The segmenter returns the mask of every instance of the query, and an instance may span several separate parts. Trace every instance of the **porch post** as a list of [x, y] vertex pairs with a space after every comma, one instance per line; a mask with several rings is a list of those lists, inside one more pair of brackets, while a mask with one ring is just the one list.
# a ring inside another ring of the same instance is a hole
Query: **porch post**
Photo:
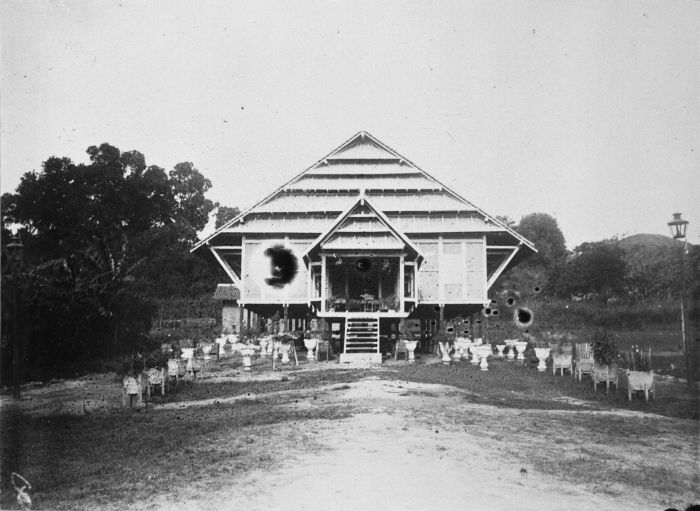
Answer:
[[326, 304], [327, 288], [326, 290], [327, 282], [327, 277], [326, 273], [327, 269], [327, 264], [326, 255], [322, 253], [321, 270], [321, 312], [326, 312]]
[[243, 329], [243, 308], [242, 304], [238, 301], [238, 331], [239, 337]]
[[403, 313], [405, 309], [405, 295], [404, 282], [405, 276], [404, 259], [404, 255], [402, 254], [399, 259], [399, 312]]

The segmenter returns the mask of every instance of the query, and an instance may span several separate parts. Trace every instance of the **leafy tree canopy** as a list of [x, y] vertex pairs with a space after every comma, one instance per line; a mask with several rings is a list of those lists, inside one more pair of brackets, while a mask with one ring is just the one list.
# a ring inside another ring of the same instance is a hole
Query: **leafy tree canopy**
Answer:
[[564, 262], [559, 264], [550, 275], [551, 289], [560, 296], [568, 296], [574, 294], [582, 294], [595, 293], [604, 298], [622, 292], [625, 288], [627, 267], [624, 256], [624, 250], [618, 245], [617, 240], [604, 240], [596, 242], [586, 242], [575, 248], [572, 255]]
[[558, 261], [563, 260], [567, 253], [564, 236], [558, 225], [556, 219], [549, 215], [544, 213], [533, 213], [523, 217], [520, 222], [515, 228], [517, 232], [529, 240], [533, 242], [538, 251], [537, 255], [529, 259], [530, 263], [540, 264], [547, 268], [551, 267]]
[[227, 222], [238, 216], [240, 212], [239, 208], [235, 207], [222, 206], [218, 206], [216, 217], [215, 228], [217, 229], [224, 225]]
[[[92, 355], [106, 354], [137, 347], [148, 331], [153, 307], [150, 298], [165, 295], [210, 292], [218, 279], [215, 267], [189, 254], [189, 249], [206, 222], [214, 204], [205, 196], [212, 184], [189, 162], [179, 163], [169, 172], [155, 165], [147, 165], [144, 155], [137, 151], [123, 152], [107, 143], [88, 147], [89, 164], [76, 164], [68, 158], [51, 157], [44, 162], [40, 172], [25, 172], [15, 192], [2, 195], [2, 243], [7, 246], [10, 224], [20, 224], [24, 247], [23, 297], [26, 301], [25, 313], [33, 318], [29, 344], [34, 346], [31, 353], [51, 355], [43, 362], [35, 362], [35, 366]], [[3, 274], [7, 273], [3, 256]]]

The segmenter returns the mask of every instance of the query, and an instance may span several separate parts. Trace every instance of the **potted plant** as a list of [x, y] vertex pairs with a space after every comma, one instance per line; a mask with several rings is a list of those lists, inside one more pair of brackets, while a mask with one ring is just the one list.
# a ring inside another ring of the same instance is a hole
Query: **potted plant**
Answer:
[[442, 361], [444, 365], [449, 365], [451, 360], [449, 353], [450, 351], [450, 343], [453, 339], [449, 334], [442, 329], [434, 334], [433, 340], [438, 344], [442, 353]]
[[497, 357], [500, 358], [504, 358], [504, 351], [506, 350], [507, 346], [504, 339], [504, 341], [498, 342], [494, 344], [495, 347], [497, 351]]
[[414, 352], [420, 339], [420, 335], [411, 328], [406, 328], [402, 333], [402, 340], [407, 350], [408, 354], [408, 363], [415, 363], [415, 356]]
[[240, 351], [242, 357], [243, 367], [243, 371], [251, 371], [252, 367], [252, 358], [255, 353], [255, 345], [259, 336], [259, 332], [251, 326], [246, 328], [242, 329], [238, 340], [244, 344]]
[[540, 372], [546, 371], [546, 361], [550, 355], [550, 343], [548, 338], [545, 334], [537, 340], [533, 339], [530, 343], [533, 347], [535, 356], [538, 360], [537, 370]]
[[480, 361], [480, 370], [484, 371], [488, 371], [488, 357], [492, 355], [492, 348], [491, 344], [485, 343], [477, 347], [476, 352], [477, 357]]
[[312, 322], [312, 328], [307, 331], [304, 337], [304, 343], [307, 350], [307, 360], [317, 359], [319, 355], [317, 351], [323, 341], [328, 340], [326, 331], [322, 326], [321, 322]]
[[524, 364], [525, 358], [524, 354], [528, 344], [527, 337], [525, 337], [529, 334], [523, 334], [525, 340], [517, 340], [516, 338], [512, 344], [513, 349], [514, 348], [517, 353], [517, 361]]
[[596, 330], [593, 334], [593, 356], [594, 362], [592, 375], [594, 390], [599, 382], [606, 384], [606, 393], [609, 389], [610, 383], [614, 383], [617, 389], [619, 368], [617, 363], [619, 355], [613, 335], [608, 330]]
[[313, 361], [317, 358], [315, 350], [319, 345], [323, 337], [323, 332], [318, 330], [308, 330], [303, 337], [303, 342], [306, 349], [306, 357], [309, 362]]
[[[285, 332], [275, 336], [275, 345], [279, 346], [279, 350], [282, 356], [281, 362], [284, 364], [290, 363], [289, 353], [292, 346], [295, 341], [295, 336], [289, 332]], [[296, 357], [296, 351], [295, 354]]]
[[642, 350], [636, 345], [629, 347], [625, 355], [627, 367], [626, 371], [628, 392], [628, 399], [631, 400], [633, 391], [643, 391], [645, 394], [645, 400], [649, 400], [649, 393], [651, 392], [653, 398], [655, 393], [654, 377], [654, 373], [651, 367], [651, 347], [646, 351]]

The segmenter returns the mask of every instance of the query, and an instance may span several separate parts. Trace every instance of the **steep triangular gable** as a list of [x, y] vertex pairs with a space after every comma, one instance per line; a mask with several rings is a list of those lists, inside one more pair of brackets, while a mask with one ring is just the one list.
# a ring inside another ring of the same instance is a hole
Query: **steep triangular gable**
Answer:
[[388, 150], [372, 137], [364, 132], [360, 132], [352, 139], [326, 157], [327, 160], [401, 160], [402, 158], [393, 152]]
[[[372, 248], [407, 248], [415, 253], [416, 259], [422, 259], [423, 255], [416, 245], [402, 232], [394, 226], [392, 222], [364, 195], [359, 195], [353, 204], [337, 217], [336, 221], [312, 243], [304, 254], [304, 258], [308, 259], [310, 253], [325, 246], [333, 247], [333, 242], [343, 237], [359, 235], [368, 239], [374, 239]], [[362, 248], [355, 242], [353, 249]], [[385, 245], [377, 245], [378, 240]], [[392, 240], [398, 243], [391, 244]]]

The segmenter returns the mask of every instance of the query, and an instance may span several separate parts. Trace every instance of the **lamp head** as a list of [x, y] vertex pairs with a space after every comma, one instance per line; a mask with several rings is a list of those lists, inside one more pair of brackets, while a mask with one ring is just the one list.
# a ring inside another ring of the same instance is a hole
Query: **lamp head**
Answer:
[[674, 218], [668, 224], [671, 235], [674, 239], [684, 239], [686, 236], [686, 232], [687, 226], [689, 222], [681, 218], [681, 213], [674, 213], [673, 216]]

